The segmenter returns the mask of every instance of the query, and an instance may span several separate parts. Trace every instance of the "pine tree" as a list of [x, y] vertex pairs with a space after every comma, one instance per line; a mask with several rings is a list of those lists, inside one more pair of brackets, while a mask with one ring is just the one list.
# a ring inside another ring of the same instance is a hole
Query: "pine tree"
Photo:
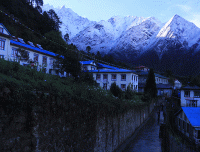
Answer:
[[146, 79], [146, 84], [144, 90], [144, 94], [150, 96], [148, 97], [153, 98], [157, 97], [157, 90], [156, 86], [155, 77], [153, 69], [150, 69], [147, 80]]

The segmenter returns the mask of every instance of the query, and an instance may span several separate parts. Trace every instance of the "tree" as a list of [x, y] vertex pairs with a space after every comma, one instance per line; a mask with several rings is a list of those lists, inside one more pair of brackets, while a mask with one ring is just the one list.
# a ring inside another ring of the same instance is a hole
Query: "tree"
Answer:
[[115, 97], [121, 98], [122, 94], [122, 90], [118, 87], [120, 86], [117, 86], [115, 82], [111, 84], [110, 91]]
[[148, 77], [146, 81], [146, 84], [144, 90], [144, 94], [150, 96], [148, 97], [153, 98], [157, 97], [157, 90], [156, 86], [155, 77], [153, 69], [150, 69], [149, 74], [148, 72]]
[[91, 49], [90, 45], [89, 47], [88, 45], [86, 48], [87, 53], [89, 54]]
[[69, 34], [67, 32], [64, 36], [65, 41], [68, 42], [69, 40]]
[[55, 23], [54, 27], [56, 31], [59, 31], [60, 25], [61, 24], [63, 23], [60, 21], [60, 19], [53, 9], [50, 9], [47, 13], [49, 16]]
[[59, 65], [61, 65], [61, 71], [66, 71], [66, 72], [71, 74], [75, 79], [76, 80], [78, 80], [78, 78], [80, 75], [81, 69], [81, 65], [79, 61], [78, 54], [78, 50], [74, 50], [73, 48], [75, 47], [69, 45], [67, 49], [66, 48], [65, 52], [62, 52], [62, 56], [58, 56], [57, 58], [58, 58]]

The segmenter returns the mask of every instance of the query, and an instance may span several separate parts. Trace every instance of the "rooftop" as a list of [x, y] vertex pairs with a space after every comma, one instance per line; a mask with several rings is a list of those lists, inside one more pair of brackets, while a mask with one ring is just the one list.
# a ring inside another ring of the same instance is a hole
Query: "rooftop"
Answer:
[[196, 86], [191, 86], [187, 85], [187, 86], [180, 88], [183, 90], [200, 90], [200, 87]]
[[200, 127], [200, 107], [182, 107], [182, 109], [186, 115], [190, 122], [192, 126], [199, 127]]

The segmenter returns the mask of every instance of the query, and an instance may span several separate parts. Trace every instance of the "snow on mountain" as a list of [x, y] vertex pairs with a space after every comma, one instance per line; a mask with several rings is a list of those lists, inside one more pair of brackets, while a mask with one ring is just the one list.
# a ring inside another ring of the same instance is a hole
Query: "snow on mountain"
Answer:
[[160, 31], [157, 36], [157, 38], [165, 38], [178, 39], [182, 44], [184, 41], [188, 42], [188, 46], [190, 47], [195, 43], [196, 43], [199, 37], [200, 33], [200, 29], [193, 23], [192, 23], [177, 15], [175, 15], [166, 23]]
[[62, 22], [60, 30], [61, 31], [63, 36], [67, 33], [69, 34], [69, 38], [71, 38], [75, 36], [78, 33], [83, 30], [87, 27], [96, 23], [95, 21], [90, 21], [86, 18], [80, 16], [74, 12], [69, 8], [67, 8], [64, 6], [63, 6], [60, 8], [55, 8], [51, 5], [47, 4], [42, 7], [43, 12], [44, 11], [50, 11], [48, 10], [53, 9], [56, 13]]
[[165, 24], [159, 32], [156, 37], [156, 41], [155, 42], [151, 47], [155, 48], [155, 49], [161, 56], [163, 52], [168, 51], [168, 50], [170, 47], [181, 46], [181, 48], [186, 49], [193, 48], [191, 49], [197, 50], [199, 46], [200, 42], [200, 28], [199, 28], [193, 23], [192, 23], [177, 15], [175, 15]]
[[[142, 31], [142, 27], [141, 26], [149, 27], [150, 28], [151, 27], [150, 22], [154, 22], [158, 27], [161, 23], [157, 20], [154, 18], [147, 18], [141, 17], [129, 16], [123, 17], [115, 16], [106, 21], [101, 21], [91, 26], [90, 26], [82, 31], [73, 38], [70, 41], [70, 43], [76, 44], [79, 49], [84, 50], [88, 46], [90, 46], [94, 52], [99, 51], [106, 53], [108, 53], [112, 48], [116, 48], [116, 44], [124, 44], [127, 40], [128, 42], [126, 43], [130, 43], [132, 42], [128, 40], [132, 37], [140, 37], [136, 34], [141, 34], [138, 30]], [[151, 28], [153, 29], [152, 30], [159, 30], [157, 29]], [[155, 31], [150, 32], [155, 33]]]
[[143, 19], [141, 23], [137, 25], [133, 26], [123, 33], [117, 40], [115, 44], [112, 49], [112, 51], [122, 50], [127, 50], [132, 51], [139, 50], [140, 52], [145, 49], [150, 45], [152, 41], [149, 41], [154, 39], [158, 33], [160, 28], [161, 22], [154, 18], [155, 17], [151, 17], [149, 18]]
[[163, 51], [167, 51], [169, 47], [179, 45], [184, 48], [188, 49], [189, 48], [200, 49], [200, 29], [192, 23], [177, 15], [173, 16], [167, 23], [163, 24], [157, 19], [153, 17], [144, 18], [144, 17], [129, 16], [123, 17], [119, 16], [115, 16], [106, 21], [103, 20], [99, 22], [91, 21], [78, 15], [69, 8], [65, 8], [65, 6], [59, 8], [55, 8], [47, 4], [42, 7], [43, 11], [47, 11], [52, 8], [57, 14], [62, 22], [60, 30], [64, 36], [67, 32], [70, 38], [69, 43], [75, 44], [79, 50], [84, 50], [85, 52], [87, 46], [91, 46], [91, 52], [95, 52], [99, 51], [103, 53], [112, 53], [121, 52], [118, 54], [127, 54], [124, 56], [128, 56], [127, 53], [134, 53], [138, 54], [143, 53], [147, 50], [155, 49], [161, 56]]

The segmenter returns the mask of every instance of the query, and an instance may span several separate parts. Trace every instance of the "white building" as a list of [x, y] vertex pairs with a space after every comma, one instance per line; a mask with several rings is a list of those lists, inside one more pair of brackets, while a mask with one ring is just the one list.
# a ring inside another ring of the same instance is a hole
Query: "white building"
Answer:
[[[32, 42], [28, 41], [28, 44], [23, 41], [23, 39], [19, 38], [14, 38], [5, 27], [3, 24], [0, 24], [0, 58], [11, 61], [19, 61], [20, 65], [25, 65], [23, 66], [31, 65], [32, 67], [33, 68], [39, 71], [40, 70], [41, 70], [45, 73], [47, 73], [62, 76], [66, 76], [66, 72], [60, 73], [59, 72], [59, 68], [56, 68], [53, 64], [56, 60], [56, 54], [43, 49], [39, 44], [34, 45]], [[27, 61], [21, 61], [17, 55], [18, 54], [19, 55], [18, 49], [24, 50], [28, 52], [29, 56], [29, 60]]]
[[187, 87], [182, 87], [181, 90], [181, 107], [200, 107], [200, 87], [196, 86], [185, 86]]
[[116, 67], [103, 64], [99, 63], [95, 63], [92, 59], [92, 61], [81, 61], [82, 66], [82, 70], [87, 70], [87, 72], [89, 72], [93, 74], [93, 77], [96, 81], [98, 85], [106, 90], [109, 90], [111, 86], [111, 84], [115, 82], [124, 92], [127, 88], [129, 84], [131, 88], [137, 92], [138, 90], [138, 75], [133, 70], [121, 69]]

